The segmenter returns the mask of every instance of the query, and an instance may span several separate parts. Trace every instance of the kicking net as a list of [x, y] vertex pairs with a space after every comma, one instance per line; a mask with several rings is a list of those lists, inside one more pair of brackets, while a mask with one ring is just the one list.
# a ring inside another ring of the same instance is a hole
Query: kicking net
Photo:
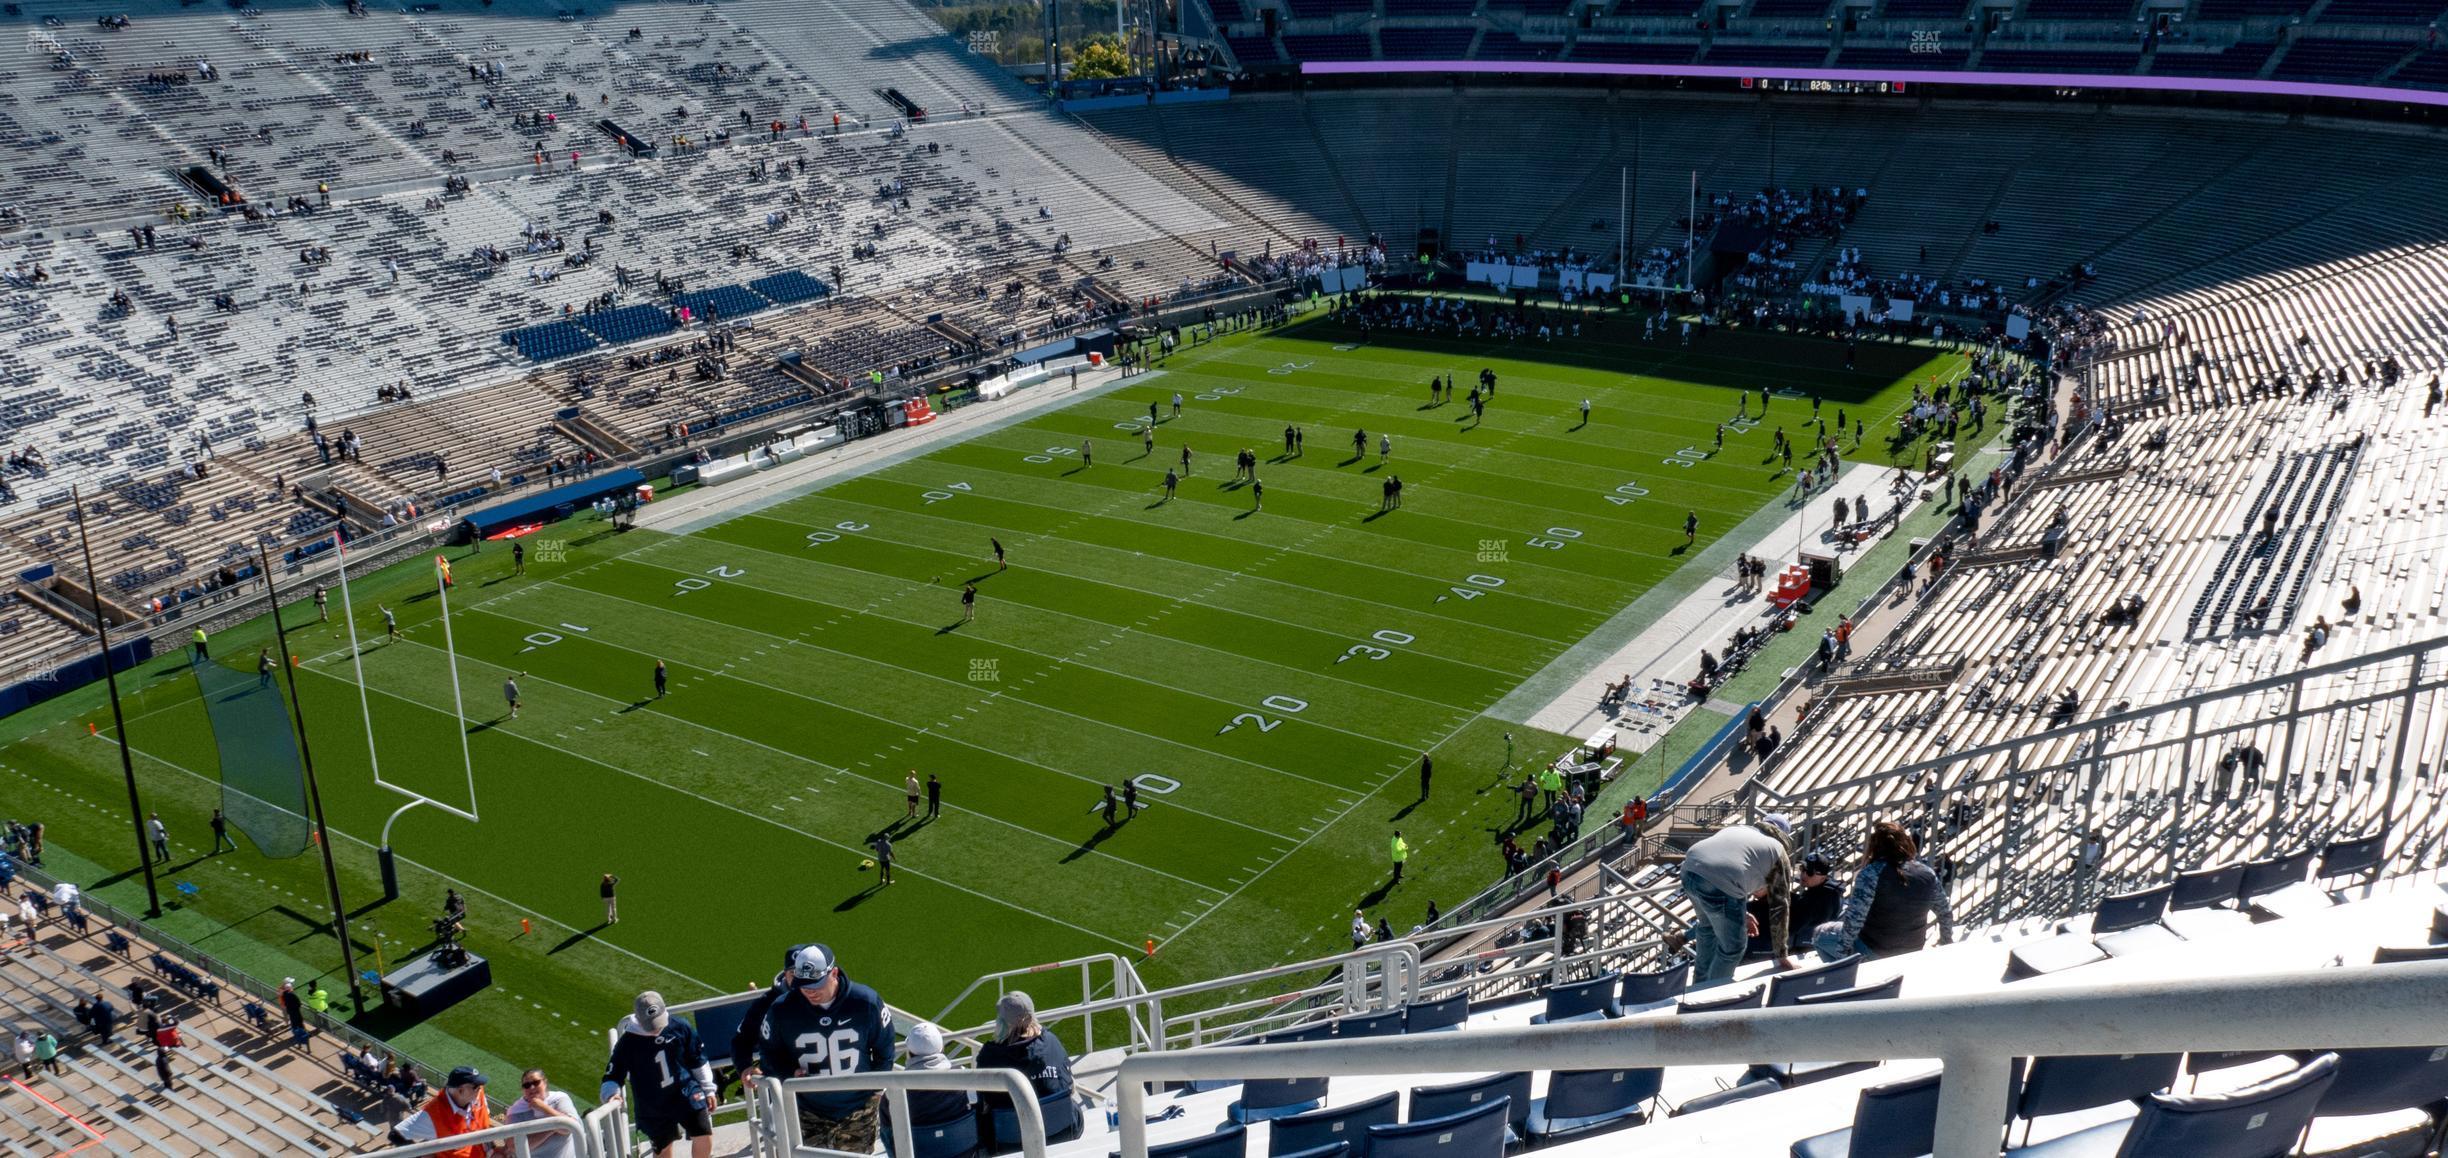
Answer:
[[312, 826], [307, 814], [305, 774], [284, 701], [274, 676], [245, 673], [208, 661], [191, 662], [213, 732], [221, 764], [222, 808], [228, 820], [249, 838], [267, 858], [293, 858], [308, 849]]

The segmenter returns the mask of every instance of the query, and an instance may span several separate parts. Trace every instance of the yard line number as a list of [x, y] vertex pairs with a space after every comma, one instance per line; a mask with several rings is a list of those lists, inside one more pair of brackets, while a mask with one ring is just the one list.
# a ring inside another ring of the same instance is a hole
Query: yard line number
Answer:
[[[1271, 717], [1255, 712], [1243, 712], [1236, 715], [1217, 732], [1219, 736], [1230, 732], [1246, 724], [1255, 725], [1260, 732], [1271, 732], [1283, 722], [1281, 717]], [[1305, 711], [1309, 705], [1306, 701], [1284, 695], [1272, 695], [1261, 701], [1260, 706], [1288, 717]]]

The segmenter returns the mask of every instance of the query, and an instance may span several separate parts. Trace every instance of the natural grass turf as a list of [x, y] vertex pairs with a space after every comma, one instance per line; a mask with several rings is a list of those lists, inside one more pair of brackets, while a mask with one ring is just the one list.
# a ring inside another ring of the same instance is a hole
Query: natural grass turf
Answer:
[[[445, 875], [471, 895], [472, 948], [495, 962], [495, 990], [420, 1027], [376, 1024], [442, 1064], [467, 1047], [577, 1075], [600, 1060], [600, 1031], [648, 984], [675, 1001], [751, 986], [793, 941], [823, 938], [896, 1005], [930, 1016], [981, 972], [1160, 943], [1142, 971], [1163, 985], [1339, 950], [1355, 904], [1408, 929], [1431, 899], [1456, 904], [1493, 878], [1491, 836], [1514, 812], [1501, 784], [1570, 742], [1477, 715], [1681, 562], [1684, 511], [1699, 513], [1702, 544], [1792, 489], [1766, 454], [1777, 423], [1806, 443], [1807, 399], [1779, 395], [1766, 426], [1729, 430], [1724, 454], [1707, 453], [1740, 388], [1798, 388], [1867, 418], [1874, 445], [1915, 380], [1955, 374], [1961, 359], [1918, 347], [1864, 345], [1850, 374], [1833, 344], [1723, 333], [1690, 347], [1633, 343], [1602, 322], [1583, 341], [1490, 346], [1351, 334], [1328, 323], [1185, 350], [1159, 375], [683, 537], [567, 524], [530, 541], [528, 575], [512, 578], [502, 546], [457, 556], [451, 608], [481, 823], [422, 808], [399, 819], [392, 842], [409, 865], [402, 902], [379, 907], [370, 843], [401, 799], [374, 786], [345, 639], [303, 605], [288, 610], [299, 683], [360, 943], [392, 960], [424, 944]], [[464, 807], [468, 789], [431, 566], [420, 561], [353, 584], [383, 778]], [[108, 873], [133, 865], [118, 774], [98, 687], [10, 720], [0, 805]], [[179, 863], [169, 875], [202, 888], [166, 920], [167, 929], [268, 978], [335, 968], [313, 858], [268, 863], [248, 852]], [[211, 736], [181, 661], [149, 663], [128, 706], [141, 786], [184, 851], [199, 847], [218, 790]], [[945, 781], [944, 815], [898, 829], [899, 882], [885, 889], [859, 867], [871, 834], [902, 819], [902, 773], [912, 768]], [[1500, 375], [1485, 421], [1426, 399], [1431, 373], [1473, 379], [1483, 365]], [[1109, 830], [1095, 814], [1100, 785], [1146, 776], [1141, 816]], [[622, 924], [603, 929], [593, 883], [606, 870], [622, 876]], [[1241, 447], [1259, 451], [1266, 509], [1228, 476]], [[215, 640], [224, 663], [249, 658], [271, 630], [258, 623]], [[1398, 825], [1415, 850], [1403, 885], [1387, 888], [1387, 841]], [[1187, 444], [1194, 468], [1170, 503], [1158, 483]], [[1130, 431], [1153, 400], [1163, 413], [1153, 456]], [[501, 679], [519, 671], [526, 709], [504, 720]], [[377, 599], [399, 608], [404, 639], [381, 641]], [[1381, 479], [1405, 479], [1404, 509], [1379, 513]], [[126, 906], [142, 887], [123, 873], [97, 892]], [[977, 621], [959, 622], [962, 583], [980, 587]], [[1417, 799], [1421, 753], [1437, 759], [1433, 792]], [[671, 696], [652, 698], [654, 659], [670, 665]], [[1305, 454], [1283, 454], [1286, 424], [1305, 428]], [[990, 535], [1013, 561], [995, 571]]]

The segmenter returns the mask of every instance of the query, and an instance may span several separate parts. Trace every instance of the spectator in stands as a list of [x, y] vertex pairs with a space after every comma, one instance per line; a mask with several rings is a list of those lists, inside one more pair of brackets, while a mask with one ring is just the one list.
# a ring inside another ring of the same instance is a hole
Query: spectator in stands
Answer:
[[531, 1158], [567, 1158], [573, 1151], [572, 1137], [580, 1121], [575, 1105], [566, 1093], [551, 1089], [542, 1070], [531, 1068], [522, 1073], [520, 1098], [509, 1105], [505, 1114], [506, 1123], [519, 1123], [547, 1119], [559, 1119], [568, 1123], [568, 1127], [551, 1133], [528, 1136], [528, 1153]]
[[[932, 1125], [958, 1120], [973, 1111], [973, 1097], [967, 1090], [909, 1091], [908, 1102], [913, 1125]], [[908, 1057], [905, 1069], [935, 1071], [953, 1069], [950, 1059], [945, 1056], [943, 1031], [933, 1023], [921, 1021], [910, 1027], [905, 1039]]]
[[1845, 895], [1830, 880], [1832, 865], [1824, 857], [1812, 856], [1805, 860], [1799, 870], [1797, 886], [1793, 892], [1789, 920], [1790, 929], [1789, 942], [1794, 948], [1807, 948], [1820, 925], [1839, 919]]
[[[776, 1077], [831, 1075], [890, 1070], [893, 1045], [882, 1001], [873, 989], [847, 979], [827, 946], [812, 943], [796, 950], [786, 972], [787, 993], [773, 994], [756, 1026], [740, 1075], [745, 1086], [769, 1069]], [[811, 1146], [867, 1154], [877, 1145], [879, 1096], [873, 1091], [843, 1090], [798, 1094], [797, 1110], [804, 1142]]]
[[16, 1033], [14, 1047], [16, 1060], [20, 1068], [22, 1078], [29, 1081], [33, 1079], [36, 1057], [36, 1047], [33, 1035], [27, 1031], [21, 1029]]
[[1813, 945], [1824, 959], [1832, 961], [1851, 955], [1882, 957], [1918, 951], [1927, 945], [1928, 928], [1933, 914], [1939, 924], [1941, 945], [1953, 941], [1954, 919], [1945, 888], [1929, 865], [1918, 859], [1917, 841], [1902, 826], [1890, 821], [1875, 822], [1866, 845], [1864, 862], [1847, 895], [1840, 919], [1818, 926]]
[[294, 1044], [303, 1047], [307, 1041], [308, 1033], [304, 1018], [304, 1008], [302, 999], [296, 990], [294, 978], [284, 978], [278, 992], [279, 1001], [287, 1020]]
[[[1014, 990], [1003, 995], [996, 1005], [997, 1038], [980, 1047], [976, 1060], [977, 1069], [1012, 1069], [1021, 1072], [1040, 1099], [1069, 1094], [1073, 1088], [1070, 1060], [1060, 1041], [1037, 1021], [1033, 999], [1024, 991]], [[1009, 1096], [995, 1093], [980, 1094], [982, 1109], [1011, 1109]], [[996, 1140], [988, 1138], [989, 1147]]]
[[[1693, 987], [1699, 988], [1729, 979], [1742, 958], [1748, 937], [1762, 929], [1769, 929], [1770, 945], [1779, 947], [1776, 958], [1779, 969], [1792, 964], [1781, 948], [1789, 942], [1790, 822], [1783, 815], [1770, 815], [1757, 823], [1727, 827], [1691, 846], [1682, 866], [1681, 892], [1692, 901], [1697, 917], [1688, 931], [1670, 933], [1665, 940], [1669, 952], [1679, 953], [1688, 945], [1694, 953]], [[1745, 900], [1762, 895], [1772, 900], [1766, 921], [1747, 913]]]
[[[420, 1110], [393, 1126], [388, 1139], [394, 1146], [441, 1140], [491, 1129], [490, 1109], [484, 1094], [487, 1078], [472, 1067], [460, 1066], [451, 1072], [442, 1091], [433, 1095]], [[436, 1152], [436, 1158], [484, 1158], [490, 1147], [478, 1144]]]
[[105, 992], [97, 991], [90, 1009], [90, 1025], [97, 1041], [105, 1045], [112, 1044], [119, 1015], [118, 1011], [109, 1001]]
[[60, 1071], [58, 1056], [60, 1051], [60, 1044], [55, 1036], [47, 1029], [41, 1029], [34, 1040], [34, 1061], [56, 1077]]

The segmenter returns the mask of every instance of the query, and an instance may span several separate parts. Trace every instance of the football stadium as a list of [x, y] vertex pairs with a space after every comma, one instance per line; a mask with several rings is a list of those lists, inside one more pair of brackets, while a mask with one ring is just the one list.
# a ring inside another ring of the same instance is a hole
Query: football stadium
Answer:
[[820, 0], [18, 3], [0, 9], [25, 51], [0, 71], [0, 295], [12, 340], [0, 346], [0, 889], [0, 1146], [9, 1154], [1186, 1158], [1745, 1158], [2436, 1158], [2448, 1134], [2448, 450], [2448, 0]]

